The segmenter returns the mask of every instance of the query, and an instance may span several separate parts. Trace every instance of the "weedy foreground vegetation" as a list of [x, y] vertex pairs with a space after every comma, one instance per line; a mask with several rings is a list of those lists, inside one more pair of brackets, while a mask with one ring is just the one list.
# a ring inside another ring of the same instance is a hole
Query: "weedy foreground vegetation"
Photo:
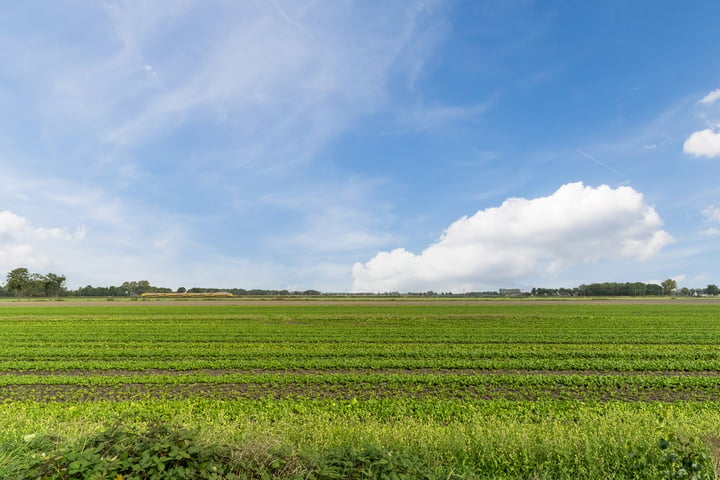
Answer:
[[290, 478], [327, 479], [381, 478], [466, 479], [502, 478], [555, 479], [627, 479], [716, 478], [720, 467], [720, 304], [578, 304], [522, 303], [451, 305], [429, 302], [419, 305], [312, 304], [308, 305], [159, 304], [139, 302], [135, 305], [1, 307], [0, 317], [0, 479], [191, 479]]

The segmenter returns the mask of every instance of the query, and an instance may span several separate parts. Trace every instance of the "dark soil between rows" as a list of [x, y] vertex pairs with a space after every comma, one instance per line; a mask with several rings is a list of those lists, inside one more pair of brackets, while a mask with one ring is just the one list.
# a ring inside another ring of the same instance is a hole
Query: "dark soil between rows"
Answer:
[[288, 384], [222, 384], [198, 383], [177, 385], [128, 383], [113, 386], [57, 385], [11, 385], [0, 387], [0, 401], [76, 402], [99, 401], [130, 401], [160, 399], [166, 400], [196, 398], [219, 400], [250, 399], [334, 399], [340, 400], [390, 398], [436, 398], [468, 400], [527, 400], [531, 401], [552, 399], [589, 401], [666, 402], [695, 401], [720, 401], [720, 393], [717, 389], [701, 390], [640, 388], [624, 386], [602, 388], [550, 385], [528, 389], [499, 386], [473, 386], [460, 388], [441, 385], [404, 385], [376, 383], [370, 384], [338, 385]]

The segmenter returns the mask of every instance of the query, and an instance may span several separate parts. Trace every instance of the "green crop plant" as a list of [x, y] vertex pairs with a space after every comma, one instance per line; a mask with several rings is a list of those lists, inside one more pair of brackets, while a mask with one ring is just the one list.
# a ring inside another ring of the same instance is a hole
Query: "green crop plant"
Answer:
[[[715, 373], [720, 370], [720, 304], [593, 304], [505, 303], [393, 305], [336, 304], [235, 306], [114, 302], [106, 306], [77, 306], [67, 302], [45, 307], [14, 306], [0, 309], [0, 478], [11, 478], [7, 472], [32, 472], [34, 467], [70, 471], [85, 475], [132, 474], [97, 466], [109, 459], [97, 452], [99, 434], [124, 446], [158, 437], [150, 426], [171, 428], [162, 435], [177, 435], [206, 452], [221, 452], [223, 473], [270, 478], [336, 478], [365, 475], [430, 478], [648, 478], [711, 478], [716, 460], [712, 440], [720, 429], [720, 381]], [[128, 427], [115, 437], [106, 428], [112, 418]]]

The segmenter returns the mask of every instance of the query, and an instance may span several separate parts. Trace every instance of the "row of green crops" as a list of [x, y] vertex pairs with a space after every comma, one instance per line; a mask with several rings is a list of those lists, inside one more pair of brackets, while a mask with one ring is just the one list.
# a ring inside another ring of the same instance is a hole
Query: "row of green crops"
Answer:
[[547, 370], [583, 370], [603, 372], [664, 371], [689, 372], [720, 371], [720, 349], [714, 346], [632, 345], [565, 345], [522, 346], [503, 344], [448, 345], [430, 343], [374, 345], [351, 344], [339, 342], [306, 345], [227, 343], [198, 344], [186, 343], [163, 344], [164, 342], [150, 343], [85, 345], [81, 343], [56, 346], [45, 344], [8, 346], [0, 354], [0, 371], [17, 370], [125, 369], [142, 370], [155, 368], [171, 370], [221, 369], [274, 370], [301, 369], [396, 369]]
[[655, 305], [585, 305], [571, 304], [561, 305], [508, 303], [503, 305], [400, 305], [384, 306], [344, 305], [282, 306], [189, 306], [181, 303], [177, 306], [98, 307], [17, 307], [0, 309], [0, 319], [3, 323], [0, 339], [55, 341], [110, 342], [139, 341], [137, 326], [143, 326], [143, 339], [164, 341], [188, 341], [187, 334], [203, 336], [190, 339], [197, 341], [285, 341], [290, 333], [297, 342], [333, 341], [380, 342], [392, 341], [419, 342], [430, 340], [440, 343], [515, 343], [519, 344], [566, 343], [697, 344], [714, 345], [720, 340], [720, 332], [715, 321], [718, 305], [697, 304]]
[[[712, 478], [720, 426], [720, 304], [562, 304], [509, 302], [502, 304], [444, 305], [430, 302], [420, 305], [311, 304], [302, 306], [157, 304], [138, 302], [134, 305], [9, 307], [0, 310], [0, 478], [22, 478], [23, 458], [56, 459], [37, 468], [58, 469], [62, 458], [72, 463], [102, 460], [97, 452], [76, 456], [71, 445], [89, 445], [113, 421], [142, 430], [157, 421], [198, 430], [198, 441], [231, 447], [233, 454], [222, 454], [235, 465], [228, 469], [249, 478], [358, 478], [349, 472], [338, 473], [332, 465], [358, 465], [357, 470], [377, 473], [395, 465], [400, 478], [570, 478]], [[424, 477], [404, 469], [421, 466]]]
[[635, 370], [717, 370], [720, 363], [720, 328], [717, 321], [718, 306], [710, 305], [535, 305], [419, 306], [368, 307], [339, 305], [303, 307], [178, 307], [67, 307], [9, 308], [0, 310], [0, 369], [60, 369], [77, 368], [73, 361], [95, 362], [96, 368], [152, 368], [152, 363], [190, 368], [314, 368], [418, 368]]

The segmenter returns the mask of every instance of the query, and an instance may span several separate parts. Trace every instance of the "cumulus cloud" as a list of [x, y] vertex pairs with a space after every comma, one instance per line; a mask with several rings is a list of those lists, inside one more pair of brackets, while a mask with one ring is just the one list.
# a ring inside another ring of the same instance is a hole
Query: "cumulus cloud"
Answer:
[[716, 132], [710, 129], [705, 129], [691, 134], [684, 143], [683, 148], [684, 152], [696, 156], [714, 157], [720, 155], [720, 132]]
[[720, 89], [716, 89], [708, 94], [700, 100], [700, 103], [705, 104], [709, 104], [714, 102], [719, 99], [720, 99]]
[[445, 290], [458, 291], [486, 288], [514, 281], [535, 273], [555, 273], [574, 265], [610, 259], [644, 260], [654, 256], [674, 239], [662, 229], [662, 220], [653, 207], [646, 204], [642, 194], [627, 186], [614, 189], [605, 185], [595, 188], [572, 182], [561, 187], [550, 196], [532, 199], [510, 198], [497, 207], [482, 210], [470, 217], [463, 217], [450, 225], [438, 241], [417, 255], [400, 247], [387, 253], [382, 251], [366, 263], [356, 263], [353, 267], [353, 291], [361, 292]]
[[[693, 132], [684, 142], [683, 149], [685, 153], [696, 156], [713, 157], [720, 155], [720, 132], [711, 128]], [[702, 104], [710, 104], [716, 102], [720, 97], [720, 89], [716, 89], [709, 93], [698, 102]]]
[[20, 266], [26, 266], [36, 268], [44, 266], [49, 262], [48, 257], [38, 251], [37, 245], [46, 241], [60, 241], [79, 240], [83, 238], [85, 234], [84, 228], [79, 228], [73, 232], [58, 228], [35, 227], [25, 218], [17, 215], [10, 211], [0, 211], [0, 265], [9, 268]]

